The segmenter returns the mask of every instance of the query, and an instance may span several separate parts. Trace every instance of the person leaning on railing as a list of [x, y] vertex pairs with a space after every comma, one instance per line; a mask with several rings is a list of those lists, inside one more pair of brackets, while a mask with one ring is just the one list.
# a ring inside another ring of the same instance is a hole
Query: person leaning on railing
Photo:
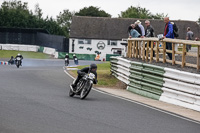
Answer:
[[[167, 38], [169, 38], [174, 39], [173, 26], [170, 21], [169, 18], [170, 17], [166, 17], [165, 16], [164, 21], [166, 24], [165, 23], [164, 35], [162, 39]], [[166, 42], [166, 49], [171, 50], [172, 50], [172, 43], [168, 42]], [[172, 60], [172, 53], [167, 53], [170, 60]]]
[[128, 27], [129, 38], [136, 38], [141, 37], [140, 33], [138, 33], [138, 31], [133, 28], [135, 28], [135, 24], [130, 24], [132, 25]]
[[[146, 29], [145, 30], [145, 37], [154, 37], [155, 36], [154, 29], [150, 24], [150, 22], [151, 21], [147, 20], [145, 22]], [[155, 57], [155, 51], [153, 51], [153, 57]], [[151, 41], [149, 41], [149, 45], [151, 46]], [[146, 42], [145, 47], [147, 47], [147, 43]], [[146, 54], [146, 49], [145, 51], [145, 56]]]

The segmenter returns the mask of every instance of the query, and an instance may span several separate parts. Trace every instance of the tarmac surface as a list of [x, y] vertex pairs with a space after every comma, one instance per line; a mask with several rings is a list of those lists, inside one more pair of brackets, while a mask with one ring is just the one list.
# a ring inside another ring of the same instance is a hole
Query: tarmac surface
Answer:
[[[167, 107], [171, 109], [182, 111], [186, 109], [178, 107], [173, 109], [172, 105], [139, 96], [125, 90], [104, 88], [93, 89], [85, 100], [81, 100], [78, 96], [72, 97], [74, 98], [68, 96], [69, 90], [69, 86], [74, 79], [67, 75], [63, 69], [63, 60], [50, 60], [46, 61], [42, 60], [30, 60], [26, 62], [25, 59], [23, 66], [19, 68], [15, 66], [5, 65], [6, 66], [0, 65], [0, 125], [0, 133], [78, 133], [129, 133], [133, 132], [138, 133], [186, 133], [190, 132], [195, 133], [199, 133], [200, 129], [200, 122], [185, 117], [175, 113], [158, 108], [158, 105]], [[191, 110], [193, 112], [184, 112], [197, 117], [200, 116]], [[80, 61], [80, 64], [90, 64], [90, 61]], [[32, 67], [30, 63], [36, 64]], [[142, 102], [146, 102], [148, 104], [143, 104]]]

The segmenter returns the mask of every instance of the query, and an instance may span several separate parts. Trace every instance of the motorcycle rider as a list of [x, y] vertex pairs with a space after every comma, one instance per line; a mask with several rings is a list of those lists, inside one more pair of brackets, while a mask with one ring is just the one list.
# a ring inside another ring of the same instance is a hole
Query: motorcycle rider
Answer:
[[73, 57], [75, 65], [78, 65], [78, 59], [74, 53], [73, 56]]
[[77, 84], [82, 77], [86, 74], [90, 72], [94, 74], [95, 75], [95, 79], [93, 83], [96, 84], [97, 84], [98, 80], [97, 82], [97, 71], [96, 73], [97, 69], [97, 65], [96, 64], [92, 64], [88, 67], [86, 67], [82, 69], [77, 71], [78, 75], [77, 78], [72, 85], [70, 85], [74, 92], [76, 89]]
[[20, 60], [20, 64], [22, 67], [22, 61], [23, 57], [19, 52], [15, 58], [15, 61], [19, 56]]
[[[65, 65], [67, 66], [68, 66], [69, 62], [69, 57], [68, 52], [65, 57]], [[67, 64], [67, 65], [66, 65], [66, 64]]]
[[10, 60], [7, 62], [11, 65], [13, 65], [15, 61], [13, 56], [11, 56]]

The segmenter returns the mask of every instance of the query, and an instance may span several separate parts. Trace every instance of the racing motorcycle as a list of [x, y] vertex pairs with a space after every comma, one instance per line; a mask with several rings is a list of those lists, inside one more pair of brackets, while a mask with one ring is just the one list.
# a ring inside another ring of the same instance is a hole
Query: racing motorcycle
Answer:
[[22, 58], [18, 57], [16, 59], [16, 65], [18, 69], [19, 67], [21, 64], [20, 65], [21, 59]]
[[70, 89], [71, 88], [69, 92], [69, 96], [72, 97], [75, 95], [80, 95], [81, 100], [82, 99], [85, 99], [89, 93], [93, 85], [93, 83], [95, 79], [95, 75], [93, 73], [89, 73], [87, 74], [86, 74], [81, 78], [77, 84], [76, 88], [74, 90], [70, 85]]
[[68, 66], [69, 64], [69, 59], [67, 58], [65, 58], [65, 66]]

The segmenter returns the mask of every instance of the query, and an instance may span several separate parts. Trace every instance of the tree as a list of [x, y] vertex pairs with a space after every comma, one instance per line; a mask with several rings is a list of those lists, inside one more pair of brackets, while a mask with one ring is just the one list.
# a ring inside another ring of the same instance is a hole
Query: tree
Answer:
[[138, 6], [139, 7], [134, 7], [133, 6], [129, 7], [126, 11], [123, 12], [123, 10], [120, 15], [117, 15], [121, 18], [133, 18], [148, 19], [162, 19], [166, 16], [162, 13], [160, 14], [158, 13], [155, 15], [150, 12], [146, 8], [142, 8]]
[[35, 16], [39, 19], [43, 18], [42, 17], [42, 13], [43, 15], [42, 10], [43, 9], [40, 9], [38, 2], [35, 6]]
[[46, 29], [51, 34], [67, 36], [67, 35], [60, 25], [51, 17], [49, 18], [47, 15], [46, 19], [43, 19], [42, 16], [42, 11], [39, 7], [39, 4], [36, 4], [35, 9], [35, 14], [31, 13], [33, 12], [28, 9], [28, 3], [23, 3], [20, 1], [14, 0], [16, 1], [4, 1], [1, 6], [0, 9], [0, 26], [4, 27], [13, 28], [39, 28]]
[[69, 37], [69, 33], [70, 27], [72, 20], [72, 16], [74, 16], [75, 12], [71, 12], [67, 9], [68, 10], [63, 10], [63, 12], [60, 12], [58, 16], [57, 17], [57, 23], [61, 26], [64, 31], [66, 36]]
[[99, 10], [101, 9], [99, 7], [95, 7], [91, 6], [89, 7], [85, 7], [78, 12], [74, 14], [77, 16], [84, 16], [99, 17], [111, 17], [111, 15], [107, 13], [103, 10]]

